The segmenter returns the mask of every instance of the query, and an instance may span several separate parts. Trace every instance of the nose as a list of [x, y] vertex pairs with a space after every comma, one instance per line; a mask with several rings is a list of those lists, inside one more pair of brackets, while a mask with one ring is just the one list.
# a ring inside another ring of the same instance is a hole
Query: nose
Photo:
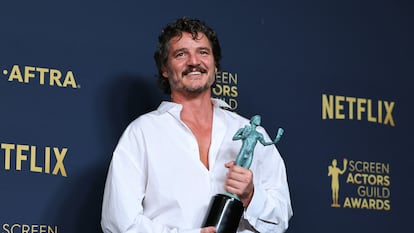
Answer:
[[196, 66], [200, 65], [200, 61], [196, 53], [193, 53], [188, 56], [187, 65], [192, 66]]

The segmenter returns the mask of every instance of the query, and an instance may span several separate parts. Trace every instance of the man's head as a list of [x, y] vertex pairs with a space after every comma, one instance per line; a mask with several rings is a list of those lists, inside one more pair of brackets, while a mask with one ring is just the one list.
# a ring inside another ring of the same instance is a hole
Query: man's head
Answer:
[[[171, 88], [169, 79], [165, 77], [168, 72], [165, 72], [170, 69], [169, 64], [170, 48], [171, 50], [171, 43], [176, 41], [180, 39], [185, 35], [190, 34], [193, 40], [207, 39], [211, 48], [211, 52], [214, 58], [214, 65], [216, 70], [218, 70], [220, 65], [221, 55], [221, 48], [219, 43], [218, 38], [214, 30], [209, 27], [204, 23], [197, 19], [185, 18], [181, 18], [168, 25], [164, 28], [159, 36], [158, 41], [158, 47], [154, 55], [158, 70], [158, 77], [159, 83], [162, 89], [165, 93], [170, 94], [171, 92]], [[189, 66], [188, 69], [192, 69]], [[207, 38], [202, 38], [205, 36]]]

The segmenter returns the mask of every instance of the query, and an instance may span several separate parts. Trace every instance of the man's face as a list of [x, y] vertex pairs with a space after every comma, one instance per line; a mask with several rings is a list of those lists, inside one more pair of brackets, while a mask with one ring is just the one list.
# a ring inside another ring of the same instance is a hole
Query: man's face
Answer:
[[193, 40], [193, 36], [189, 33], [183, 33], [181, 37], [175, 37], [170, 40], [168, 58], [162, 74], [165, 78], [169, 78], [172, 93], [180, 92], [193, 93], [200, 93], [210, 88], [214, 81], [216, 69], [214, 61], [214, 58], [212, 49], [208, 39], [203, 33], [199, 33], [197, 38]]

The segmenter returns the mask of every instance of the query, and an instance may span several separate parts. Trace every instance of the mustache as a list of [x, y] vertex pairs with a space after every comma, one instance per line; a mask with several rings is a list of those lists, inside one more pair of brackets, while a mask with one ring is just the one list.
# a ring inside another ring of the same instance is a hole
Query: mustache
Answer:
[[186, 75], [191, 72], [195, 72], [206, 73], [207, 71], [207, 69], [203, 68], [202, 67], [198, 65], [199, 66], [188, 66], [187, 69], [185, 69], [182, 73], [183, 76]]

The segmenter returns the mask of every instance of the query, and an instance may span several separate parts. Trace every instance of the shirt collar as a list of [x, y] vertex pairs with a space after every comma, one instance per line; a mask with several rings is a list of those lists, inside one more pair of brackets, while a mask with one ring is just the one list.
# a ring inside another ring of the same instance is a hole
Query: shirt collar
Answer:
[[[160, 105], [157, 110], [161, 113], [170, 112], [181, 112], [182, 108], [182, 105], [169, 101], [163, 101]], [[211, 101], [214, 107], [219, 107], [230, 108], [230, 106], [224, 101], [220, 99], [215, 98], [211, 98]]]

